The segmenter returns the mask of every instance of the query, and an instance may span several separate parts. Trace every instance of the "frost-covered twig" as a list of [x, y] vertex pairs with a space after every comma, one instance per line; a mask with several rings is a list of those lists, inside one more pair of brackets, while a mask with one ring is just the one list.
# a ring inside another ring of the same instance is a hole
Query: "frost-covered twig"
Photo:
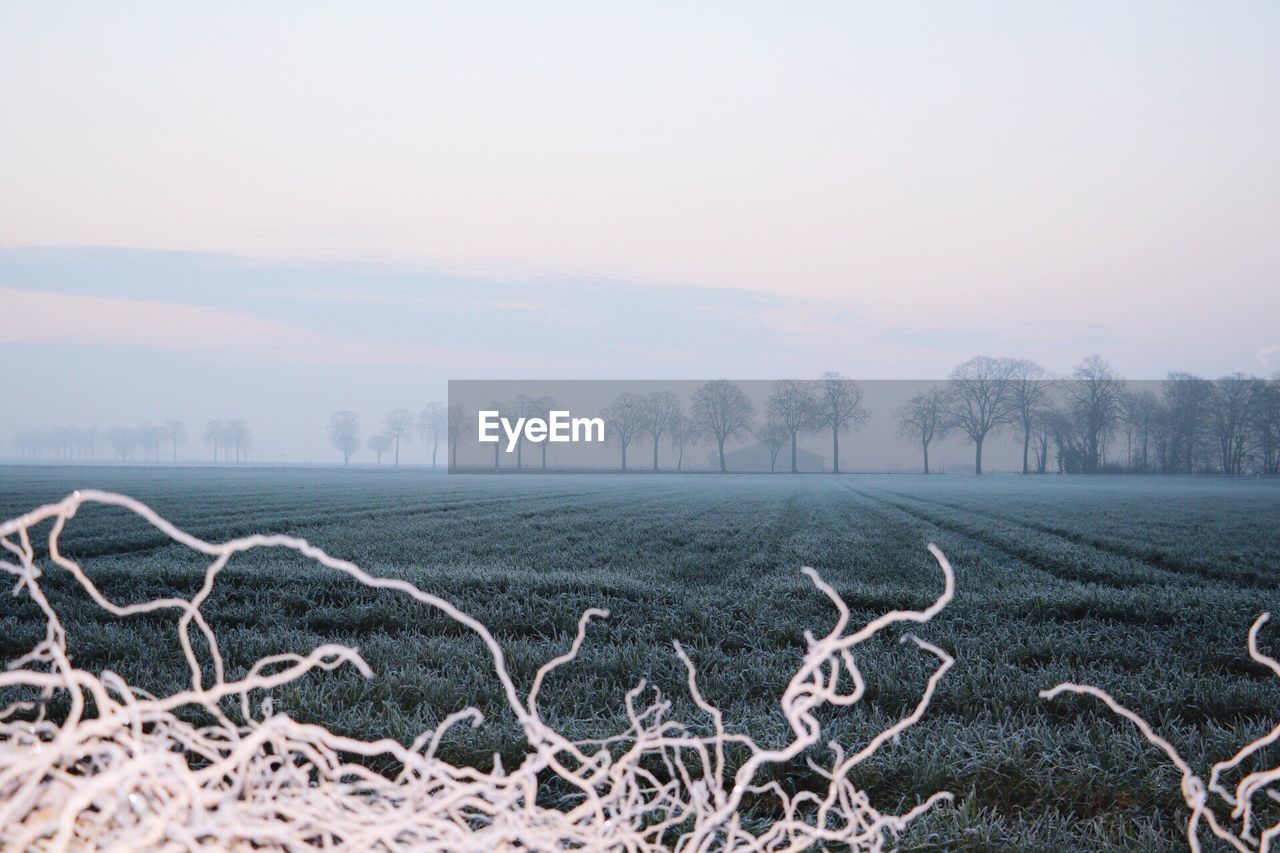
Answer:
[[[1212, 766], [1207, 784], [1169, 742], [1154, 731], [1148, 722], [1135, 712], [1119, 704], [1110, 694], [1096, 687], [1071, 683], [1063, 683], [1039, 693], [1042, 698], [1053, 699], [1064, 693], [1089, 695], [1103, 702], [1111, 711], [1133, 723], [1147, 740], [1161, 749], [1182, 775], [1181, 793], [1190, 811], [1186, 831], [1189, 848], [1196, 853], [1200, 850], [1200, 835], [1202, 823], [1215, 836], [1242, 853], [1266, 853], [1280, 831], [1280, 821], [1259, 832], [1254, 820], [1255, 798], [1265, 794], [1269, 799], [1280, 800], [1280, 787], [1273, 787], [1280, 778], [1280, 767], [1252, 772], [1242, 777], [1233, 789], [1225, 788], [1221, 781], [1223, 774], [1236, 769], [1244, 760], [1280, 739], [1280, 723], [1266, 734], [1246, 744], [1235, 755]], [[1251, 658], [1280, 676], [1280, 663], [1260, 650], [1257, 643], [1259, 630], [1271, 615], [1264, 612], [1253, 623], [1248, 634], [1248, 649]], [[1223, 822], [1214, 811], [1215, 805], [1228, 812], [1235, 824]]]
[[[848, 777], [854, 767], [920, 719], [953, 658], [939, 647], [911, 638], [939, 661], [912, 713], [850, 753], [833, 743], [825, 790], [787, 793], [778, 783], [755, 781], [766, 766], [791, 761], [819, 743], [821, 727], [814, 713], [824, 705], [849, 706], [862, 699], [865, 684], [853, 658], [855, 647], [896, 624], [925, 622], [941, 611], [954, 594], [954, 574], [942, 552], [929, 545], [946, 581], [939, 599], [922, 611], [893, 611], [849, 633], [850, 610], [812, 568], [803, 570], [839, 613], [835, 628], [819, 639], [807, 633], [808, 649], [779, 699], [792, 736], [782, 748], [766, 749], [746, 733], [729, 731], [719, 710], [702, 696], [693, 659], [677, 644], [693, 701], [711, 720], [711, 730], [669, 719], [670, 703], [641, 683], [626, 695], [627, 730], [600, 741], [573, 740], [545, 723], [538, 708], [538, 693], [549, 674], [578, 655], [590, 620], [608, 612], [587, 610], [568, 651], [540, 667], [527, 696], [521, 697], [508, 671], [502, 648], [485, 626], [447, 601], [402, 580], [376, 577], [296, 537], [255, 535], [215, 545], [185, 533], [131, 497], [85, 490], [0, 524], [0, 540], [9, 557], [0, 563], [45, 615], [45, 638], [0, 674], [0, 690], [26, 694], [0, 710], [0, 849], [270, 847], [274, 848], [487, 850], [508, 848], [797, 850], [836, 843], [857, 850], [880, 850], [914, 818], [951, 795], [938, 792], [901, 816], [879, 812]], [[200, 610], [232, 555], [259, 547], [285, 547], [371, 587], [407, 595], [467, 626], [485, 644], [509, 708], [522, 727], [528, 748], [518, 767], [488, 771], [451, 764], [437, 754], [442, 737], [451, 726], [482, 721], [476, 708], [455, 713], [407, 746], [393, 740], [358, 741], [272, 711], [269, 697], [251, 714], [250, 692], [270, 690], [319, 670], [351, 665], [368, 678], [374, 674], [354, 648], [325, 644], [306, 655], [282, 654], [261, 659], [241, 678], [228, 681], [215, 633]], [[169, 610], [177, 615], [177, 638], [190, 670], [190, 687], [168, 696], [152, 697], [109, 671], [94, 673], [75, 667], [67, 655], [67, 632], [42, 590], [29, 530], [50, 519], [49, 560], [72, 576], [98, 606], [119, 617]], [[196, 594], [122, 606], [111, 601], [57, 545], [64, 526], [86, 502], [124, 507], [179, 543], [212, 559]], [[745, 821], [744, 799], [773, 798], [772, 821]], [[399, 769], [392, 775], [375, 774], [358, 759], [393, 758]], [[204, 708], [215, 722], [198, 728], [181, 718], [183, 708]], [[210, 662], [202, 665], [190, 639], [193, 627], [207, 642]], [[51, 721], [45, 707], [57, 696], [65, 697], [65, 720]], [[554, 808], [538, 798], [551, 784], [560, 794]], [[726, 754], [730, 744], [744, 756], [735, 771]], [[227, 715], [238, 704], [240, 723]]]

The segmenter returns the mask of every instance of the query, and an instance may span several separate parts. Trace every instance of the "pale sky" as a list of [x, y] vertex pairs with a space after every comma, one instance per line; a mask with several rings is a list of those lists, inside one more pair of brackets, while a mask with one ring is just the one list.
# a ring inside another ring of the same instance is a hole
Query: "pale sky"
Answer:
[[[122, 357], [139, 348], [182, 358], [256, 359], [284, 370], [331, 361], [336, 347], [360, 365], [420, 371], [428, 385], [458, 375], [810, 375], [829, 368], [867, 377], [932, 377], [977, 352], [1035, 357], [1057, 372], [1098, 351], [1128, 376], [1280, 370], [1280, 50], [1278, 3], [561, 4], [225, 3], [208, 5], [15, 3], [0, 5], [0, 247], [0, 312], [21, 319], [0, 333], [0, 356], [12, 367], [61, 344]], [[292, 287], [294, 302], [268, 305], [231, 273], [199, 285], [191, 269], [210, 264], [274, 269], [271, 287]], [[303, 309], [354, 301], [421, 322], [387, 337], [367, 312]], [[565, 335], [589, 325], [612, 330], [585, 366]], [[717, 348], [698, 343], [697, 322], [718, 319]], [[513, 315], [498, 336], [483, 305]], [[128, 250], [87, 257], [79, 246]]]

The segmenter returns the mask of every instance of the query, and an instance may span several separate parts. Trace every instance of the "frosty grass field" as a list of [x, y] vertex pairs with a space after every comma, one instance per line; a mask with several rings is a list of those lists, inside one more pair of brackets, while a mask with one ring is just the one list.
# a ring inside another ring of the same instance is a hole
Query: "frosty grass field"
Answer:
[[[922, 721], [859, 768], [855, 780], [885, 810], [906, 810], [940, 788], [955, 792], [957, 802], [924, 815], [900, 841], [903, 849], [1167, 849], [1185, 846], [1177, 773], [1132, 728], [1087, 699], [1040, 700], [1036, 692], [1065, 680], [1096, 684], [1151, 721], [1199, 769], [1266, 731], [1280, 716], [1280, 684], [1245, 654], [1245, 635], [1256, 614], [1280, 607], [1280, 482], [1218, 479], [847, 476], [463, 476], [421, 471], [15, 467], [0, 470], [0, 517], [7, 518], [86, 486], [130, 493], [202, 539], [220, 540], [257, 532], [293, 533], [376, 574], [403, 577], [451, 601], [489, 626], [504, 646], [516, 681], [526, 688], [537, 666], [566, 650], [583, 609], [608, 607], [612, 617], [592, 624], [581, 656], [542, 688], [547, 721], [584, 739], [622, 728], [623, 694], [644, 675], [676, 701], [676, 715], [696, 720], [670, 640], [681, 641], [699, 668], [703, 693], [725, 711], [726, 723], [764, 740], [785, 735], [775, 699], [804, 649], [803, 626], [826, 631], [835, 613], [798, 569], [814, 565], [864, 620], [898, 607], [924, 607], [937, 596], [941, 580], [924, 542], [941, 545], [958, 573], [956, 601], [917, 633], [957, 657]], [[453, 729], [442, 755], [488, 768], [498, 751], [510, 767], [523, 746], [479, 641], [439, 614], [278, 551], [254, 551], [233, 560], [205, 609], [234, 670], [275, 651], [305, 652], [327, 640], [356, 645], [377, 675], [368, 681], [349, 669], [314, 675], [275, 692], [276, 708], [347, 734], [408, 740], [469, 703], [488, 713], [481, 729]], [[61, 540], [109, 596], [126, 603], [196, 589], [205, 563], [122, 511], [86, 507]], [[43, 581], [69, 630], [71, 654], [79, 667], [113, 669], [138, 686], [168, 694], [188, 678], [169, 615], [116, 620], [95, 607], [56, 570]], [[860, 657], [869, 692], [857, 708], [825, 715], [824, 735], [853, 745], [913, 708], [936, 661], [886, 638]], [[44, 622], [28, 599], [4, 597], [0, 612], [0, 657], [9, 661], [43, 636]], [[801, 761], [778, 780], [794, 790], [819, 782]], [[1262, 648], [1280, 651], [1280, 628], [1268, 628]]]

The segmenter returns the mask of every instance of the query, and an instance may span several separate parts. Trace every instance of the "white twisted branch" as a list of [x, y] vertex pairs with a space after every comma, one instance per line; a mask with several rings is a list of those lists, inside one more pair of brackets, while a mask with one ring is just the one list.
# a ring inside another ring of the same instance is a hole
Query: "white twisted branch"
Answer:
[[[910, 638], [939, 661], [914, 711], [852, 753], [831, 743], [834, 761], [822, 770], [827, 790], [789, 793], [775, 782], [756, 783], [761, 768], [795, 759], [820, 740], [819, 707], [853, 705], [866, 688], [854, 659], [854, 647], [898, 623], [925, 623], [944, 608], [954, 594], [954, 574], [942, 552], [929, 546], [944, 575], [944, 592], [926, 610], [890, 612], [847, 634], [850, 612], [840, 596], [809, 567], [803, 570], [838, 611], [836, 627], [819, 639], [806, 632], [808, 649], [779, 700], [793, 737], [782, 748], [764, 749], [747, 734], [728, 731], [720, 711], [701, 695], [694, 662], [678, 643], [674, 650], [687, 669], [690, 697], [711, 720], [711, 732], [666, 718], [671, 704], [642, 682], [626, 695], [627, 730], [604, 740], [578, 742], [544, 723], [536, 701], [547, 676], [579, 654], [590, 620], [608, 612], [588, 609], [567, 652], [542, 665], [523, 699], [509, 674], [502, 648], [485, 626], [447, 601], [402, 580], [373, 576], [299, 538], [259, 534], [215, 545], [193, 537], [126, 495], [85, 490], [0, 524], [0, 542], [9, 556], [0, 567], [17, 579], [14, 595], [28, 594], [47, 620], [44, 639], [0, 674], [0, 689], [29, 697], [0, 709], [0, 849], [272, 848], [489, 850], [513, 847], [700, 851], [709, 849], [794, 850], [839, 843], [855, 850], [881, 851], [912, 820], [951, 794], [938, 792], [903, 815], [883, 814], [849, 778], [852, 769], [920, 719], [953, 658], [935, 645]], [[482, 716], [474, 707], [453, 714], [406, 746], [393, 740], [358, 741], [273, 711], [268, 697], [253, 715], [249, 695], [347, 664], [370, 678], [373, 671], [353, 648], [327, 643], [305, 655], [283, 654], [261, 659], [241, 679], [228, 681], [216, 636], [200, 610], [232, 555], [261, 547], [285, 547], [374, 588], [401, 592], [467, 626], [486, 645], [508, 705], [522, 728], [529, 748], [517, 768], [486, 771], [452, 764], [436, 755], [444, 733], [459, 723], [480, 724]], [[98, 606], [119, 617], [165, 610], [177, 611], [177, 637], [190, 670], [190, 688], [162, 697], [150, 696], [108, 670], [95, 674], [72, 665], [63, 624], [43, 593], [29, 530], [50, 519], [49, 561], [69, 573]], [[118, 606], [57, 545], [66, 525], [86, 502], [126, 508], [178, 543], [212, 558], [196, 594]], [[742, 808], [746, 797], [773, 797], [775, 820], [748, 825]], [[394, 775], [380, 775], [349, 756], [393, 758], [400, 768]], [[214, 724], [195, 728], [176, 712], [201, 707], [214, 716]], [[46, 705], [57, 695], [65, 695], [69, 709], [61, 723], [46, 718]], [[211, 666], [202, 665], [190, 641], [193, 626], [207, 642]], [[549, 808], [538, 797], [551, 784], [574, 795]], [[748, 756], [734, 771], [725, 755], [731, 743]], [[238, 705], [241, 723], [227, 716]]]
[[[1039, 693], [1043, 699], [1053, 699], [1064, 693], [1087, 695], [1102, 701], [1112, 712], [1134, 724], [1144, 738], [1162, 750], [1181, 774], [1181, 794], [1191, 812], [1185, 829], [1190, 851], [1199, 853], [1201, 828], [1206, 826], [1211, 834], [1242, 853], [1267, 853], [1280, 830], [1280, 821], [1258, 832], [1255, 822], [1255, 799], [1262, 795], [1280, 802], [1280, 788], [1273, 787], [1280, 778], [1280, 767], [1247, 773], [1239, 780], [1233, 790], [1222, 785], [1222, 776], [1238, 768], [1246, 759], [1280, 739], [1280, 723], [1266, 734], [1246, 744], [1230, 758], [1212, 765], [1207, 784], [1178, 753], [1174, 746], [1154, 731], [1148, 722], [1135, 712], [1121, 705], [1107, 692], [1092, 686], [1073, 683], [1063, 683]], [[1270, 613], [1263, 613], [1253, 623], [1248, 634], [1249, 657], [1280, 677], [1280, 663], [1260, 650], [1257, 642], [1260, 629], [1270, 618]], [[1228, 813], [1236, 825], [1223, 822], [1215, 811], [1215, 806]]]

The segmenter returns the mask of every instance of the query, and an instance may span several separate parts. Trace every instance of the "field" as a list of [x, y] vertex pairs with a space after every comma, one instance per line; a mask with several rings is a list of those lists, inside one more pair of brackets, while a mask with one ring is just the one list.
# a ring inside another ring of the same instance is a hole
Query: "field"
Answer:
[[[1067, 679], [1097, 684], [1151, 720], [1199, 768], [1265, 731], [1280, 714], [1280, 685], [1245, 654], [1245, 632], [1257, 613], [1280, 606], [1280, 483], [1254, 480], [798, 476], [461, 476], [421, 471], [14, 467], [0, 469], [0, 517], [6, 518], [82, 486], [125, 491], [202, 538], [217, 540], [257, 532], [294, 533], [377, 574], [403, 577], [452, 601], [494, 629], [523, 687], [539, 664], [567, 649], [581, 610], [606, 606], [612, 618], [592, 625], [582, 655], [543, 689], [549, 721], [585, 738], [621, 729], [623, 694], [642, 676], [660, 685], [685, 717], [696, 720], [670, 640], [683, 642], [700, 669], [703, 693], [726, 712], [727, 725], [776, 739], [784, 734], [775, 699], [804, 648], [803, 630], [826, 631], [835, 613], [798, 570], [814, 565], [864, 619], [896, 607], [923, 607], [937, 595], [942, 578], [923, 545], [936, 541], [957, 568], [957, 600], [918, 633], [957, 657], [923, 721], [862, 767], [856, 780], [885, 808], [907, 808], [939, 788], [953, 791], [958, 800], [920, 820], [902, 840], [903, 849], [1168, 849], [1183, 846], [1177, 774], [1131, 728], [1086, 699], [1039, 700], [1037, 691]], [[341, 670], [277, 691], [276, 709], [362, 737], [389, 736], [405, 741], [467, 704], [492, 713], [480, 729], [453, 732], [444, 755], [488, 767], [496, 751], [511, 763], [522, 747], [480, 644], [449, 619], [390, 593], [376, 593], [291, 555], [264, 550], [234, 560], [205, 610], [236, 667], [278, 650], [305, 651], [326, 640], [356, 644], [377, 674], [371, 681]], [[62, 538], [63, 545], [116, 601], [138, 601], [198, 586], [202, 562], [119, 511], [82, 510]], [[69, 629], [72, 657], [81, 668], [110, 668], [154, 692], [180, 688], [186, 675], [170, 615], [117, 621], [94, 609], [64, 575], [54, 572], [45, 582]], [[885, 641], [862, 656], [868, 699], [850, 712], [830, 715], [823, 732], [849, 745], [913, 707], [933, 664], [916, 649]], [[28, 599], [4, 596], [0, 605], [0, 659], [22, 655], [43, 633], [43, 623]], [[783, 783], [802, 788], [813, 778], [801, 762]], [[1262, 644], [1275, 654], [1280, 635]]]

